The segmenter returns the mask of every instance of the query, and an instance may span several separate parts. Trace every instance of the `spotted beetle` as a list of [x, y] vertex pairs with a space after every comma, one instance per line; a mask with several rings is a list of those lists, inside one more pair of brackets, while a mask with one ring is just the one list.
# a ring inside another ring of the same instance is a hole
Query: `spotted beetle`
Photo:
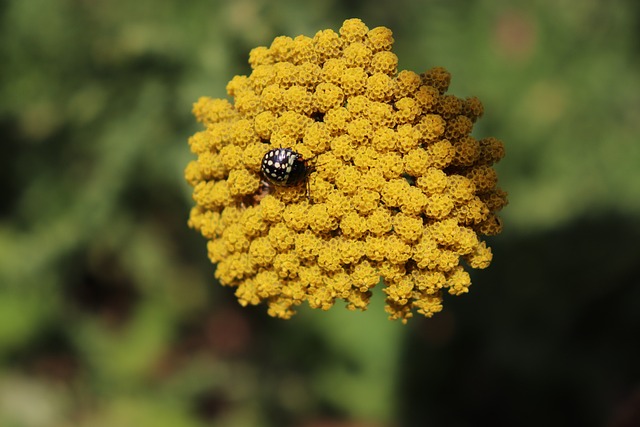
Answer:
[[269, 151], [264, 155], [261, 166], [261, 171], [265, 178], [271, 183], [278, 186], [289, 187], [296, 186], [302, 183], [309, 175], [312, 171], [312, 167], [307, 162], [302, 155], [289, 148], [276, 148]]

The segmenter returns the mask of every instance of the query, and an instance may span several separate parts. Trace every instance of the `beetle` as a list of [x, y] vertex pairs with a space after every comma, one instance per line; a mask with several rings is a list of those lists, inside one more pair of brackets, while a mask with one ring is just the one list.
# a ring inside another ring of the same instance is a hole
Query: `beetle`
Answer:
[[271, 183], [277, 186], [288, 187], [297, 186], [307, 179], [313, 169], [302, 155], [290, 148], [276, 148], [270, 150], [264, 155], [261, 165], [261, 171], [265, 178]]

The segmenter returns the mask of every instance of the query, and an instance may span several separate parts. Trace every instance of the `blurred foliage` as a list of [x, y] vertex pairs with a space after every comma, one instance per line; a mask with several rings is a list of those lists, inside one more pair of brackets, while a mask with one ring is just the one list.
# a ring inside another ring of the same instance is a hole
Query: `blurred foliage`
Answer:
[[[0, 426], [318, 426], [640, 425], [640, 309], [639, 264], [640, 213], [640, 93], [639, 5], [632, 1], [539, 0], [520, 5], [505, 1], [306, 2], [253, 0], [192, 2], [33, 0], [0, 2], [0, 349]], [[362, 314], [335, 308], [327, 313], [304, 310], [291, 322], [268, 319], [262, 307], [240, 310], [230, 290], [215, 285], [203, 240], [185, 226], [191, 198], [181, 172], [191, 157], [186, 140], [198, 128], [189, 111], [199, 95], [223, 97], [231, 76], [248, 72], [248, 51], [281, 35], [313, 34], [323, 28], [337, 29], [347, 17], [360, 17], [371, 27], [383, 25], [393, 29], [401, 68], [419, 71], [441, 64], [454, 74], [450, 92], [461, 97], [476, 95], [485, 103], [485, 116], [476, 127], [476, 136], [496, 136], [506, 141], [507, 157], [499, 166], [501, 184], [510, 192], [505, 234], [493, 239], [495, 262], [487, 271], [477, 272], [469, 297], [449, 300], [443, 313], [430, 320], [416, 318], [407, 327], [387, 321], [380, 306]]]

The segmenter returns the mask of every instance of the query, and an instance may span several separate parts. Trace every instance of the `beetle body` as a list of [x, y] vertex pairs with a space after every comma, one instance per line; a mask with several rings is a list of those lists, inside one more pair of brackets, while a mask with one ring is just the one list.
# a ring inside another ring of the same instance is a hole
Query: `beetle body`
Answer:
[[289, 148], [276, 148], [269, 151], [264, 155], [261, 166], [261, 171], [265, 178], [274, 185], [286, 187], [296, 186], [300, 184], [307, 178], [311, 171], [311, 169], [302, 155]]

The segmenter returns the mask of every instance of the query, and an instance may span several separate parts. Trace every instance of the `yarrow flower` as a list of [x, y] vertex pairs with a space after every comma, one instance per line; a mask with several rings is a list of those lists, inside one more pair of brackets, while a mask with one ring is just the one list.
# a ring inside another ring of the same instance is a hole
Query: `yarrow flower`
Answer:
[[[488, 267], [493, 256], [483, 237], [498, 234], [503, 228], [497, 214], [506, 204], [506, 193], [497, 187], [497, 177], [493, 165], [504, 156], [504, 145], [495, 138], [476, 139], [471, 134], [473, 124], [483, 113], [483, 106], [476, 97], [461, 99], [447, 93], [451, 75], [439, 66], [421, 74], [397, 69], [398, 59], [392, 51], [392, 31], [382, 26], [370, 30], [360, 19], [346, 19], [339, 31], [321, 30], [312, 37], [277, 37], [269, 47], [257, 47], [250, 52], [249, 61], [252, 71], [249, 76], [235, 76], [226, 87], [232, 100], [201, 97], [192, 110], [205, 129], [190, 137], [189, 144], [197, 159], [190, 162], [184, 172], [196, 203], [187, 224], [208, 239], [208, 256], [217, 266], [215, 275], [222, 285], [232, 286], [241, 305], [267, 304], [270, 316], [289, 319], [301, 303], [326, 310], [342, 299], [350, 310], [366, 310], [374, 287], [381, 283], [386, 294], [386, 309], [391, 319], [407, 320], [416, 312], [428, 317], [442, 310], [443, 293], [458, 295], [468, 292], [471, 281], [467, 268], [480, 269]], [[264, 155], [275, 148], [287, 148], [303, 157], [308, 174], [298, 186], [272, 185], [261, 169]]]

